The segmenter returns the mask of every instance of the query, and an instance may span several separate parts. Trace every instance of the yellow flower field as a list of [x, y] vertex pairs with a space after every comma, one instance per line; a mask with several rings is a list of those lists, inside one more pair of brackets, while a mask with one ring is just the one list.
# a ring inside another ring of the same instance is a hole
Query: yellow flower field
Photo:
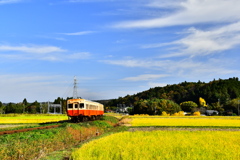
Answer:
[[26, 114], [20, 115], [20, 114], [18, 115], [12, 115], [1, 117], [0, 115], [0, 124], [9, 124], [26, 123], [42, 123], [51, 122], [55, 122], [63, 120], [67, 120], [69, 118], [65, 115], [42, 115]]
[[208, 159], [215, 160], [236, 160], [240, 159], [240, 132], [218, 131], [157, 131], [147, 132], [138, 131], [136, 132], [123, 132], [115, 134], [96, 140], [90, 142], [85, 144], [80, 148], [72, 153], [72, 159], [77, 160], [110, 160], [114, 159], [131, 160], [154, 160], [152, 159], [161, 160], [165, 160], [163, 159], [172, 160], [204, 160]]
[[134, 126], [217, 126], [236, 127], [240, 127], [240, 119], [238, 118], [207, 118], [209, 117], [202, 118], [198, 118], [188, 117], [190, 118], [183, 117], [185, 118], [180, 117], [176, 117], [166, 118], [168, 117], [163, 118], [159, 118], [155, 117], [157, 118], [132, 118], [131, 125]]

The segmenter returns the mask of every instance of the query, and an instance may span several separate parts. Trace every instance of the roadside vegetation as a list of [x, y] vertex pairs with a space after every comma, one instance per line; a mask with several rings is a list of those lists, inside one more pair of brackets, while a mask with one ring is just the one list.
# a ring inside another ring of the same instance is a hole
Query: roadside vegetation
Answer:
[[[108, 132], [115, 132], [117, 131], [114, 126], [118, 120], [114, 117], [104, 117], [104, 119], [96, 121], [86, 122], [77, 124], [71, 123], [64, 123], [58, 128], [31, 131], [13, 134], [0, 136], [0, 159], [9, 160], [16, 159], [23, 160], [38, 159], [46, 157], [49, 154], [55, 151], [62, 150], [67, 150], [88, 140], [94, 137], [96, 137]], [[67, 154], [61, 156], [70, 156]]]

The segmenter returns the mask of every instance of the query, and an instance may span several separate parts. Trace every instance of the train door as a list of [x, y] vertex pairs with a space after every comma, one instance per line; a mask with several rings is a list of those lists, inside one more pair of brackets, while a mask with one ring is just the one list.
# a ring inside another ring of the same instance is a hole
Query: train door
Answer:
[[70, 102], [67, 106], [67, 112], [68, 116], [73, 116], [73, 104], [71, 103]]
[[74, 103], [74, 115], [77, 116], [78, 116], [80, 111], [79, 110], [79, 103]]

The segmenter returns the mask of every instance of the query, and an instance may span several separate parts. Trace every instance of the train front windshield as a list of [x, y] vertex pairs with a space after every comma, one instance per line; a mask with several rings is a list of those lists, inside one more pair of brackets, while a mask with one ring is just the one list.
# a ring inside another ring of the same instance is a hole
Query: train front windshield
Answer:
[[79, 103], [81, 104], [76, 103], [74, 104], [68, 104], [68, 109], [73, 109], [73, 106], [76, 110], [78, 108], [82, 108], [80, 109], [84, 108], [84, 103]]
[[73, 108], [73, 104], [68, 104], [68, 108], [71, 109]]
[[80, 103], [80, 108], [84, 108], [84, 103]]

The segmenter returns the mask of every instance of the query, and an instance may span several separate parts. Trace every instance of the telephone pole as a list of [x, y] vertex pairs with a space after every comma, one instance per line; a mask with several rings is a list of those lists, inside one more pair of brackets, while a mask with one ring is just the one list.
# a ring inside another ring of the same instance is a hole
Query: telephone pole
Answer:
[[77, 91], [77, 79], [75, 75], [74, 78], [74, 82], [73, 95], [73, 99], [77, 99], [78, 98]]

